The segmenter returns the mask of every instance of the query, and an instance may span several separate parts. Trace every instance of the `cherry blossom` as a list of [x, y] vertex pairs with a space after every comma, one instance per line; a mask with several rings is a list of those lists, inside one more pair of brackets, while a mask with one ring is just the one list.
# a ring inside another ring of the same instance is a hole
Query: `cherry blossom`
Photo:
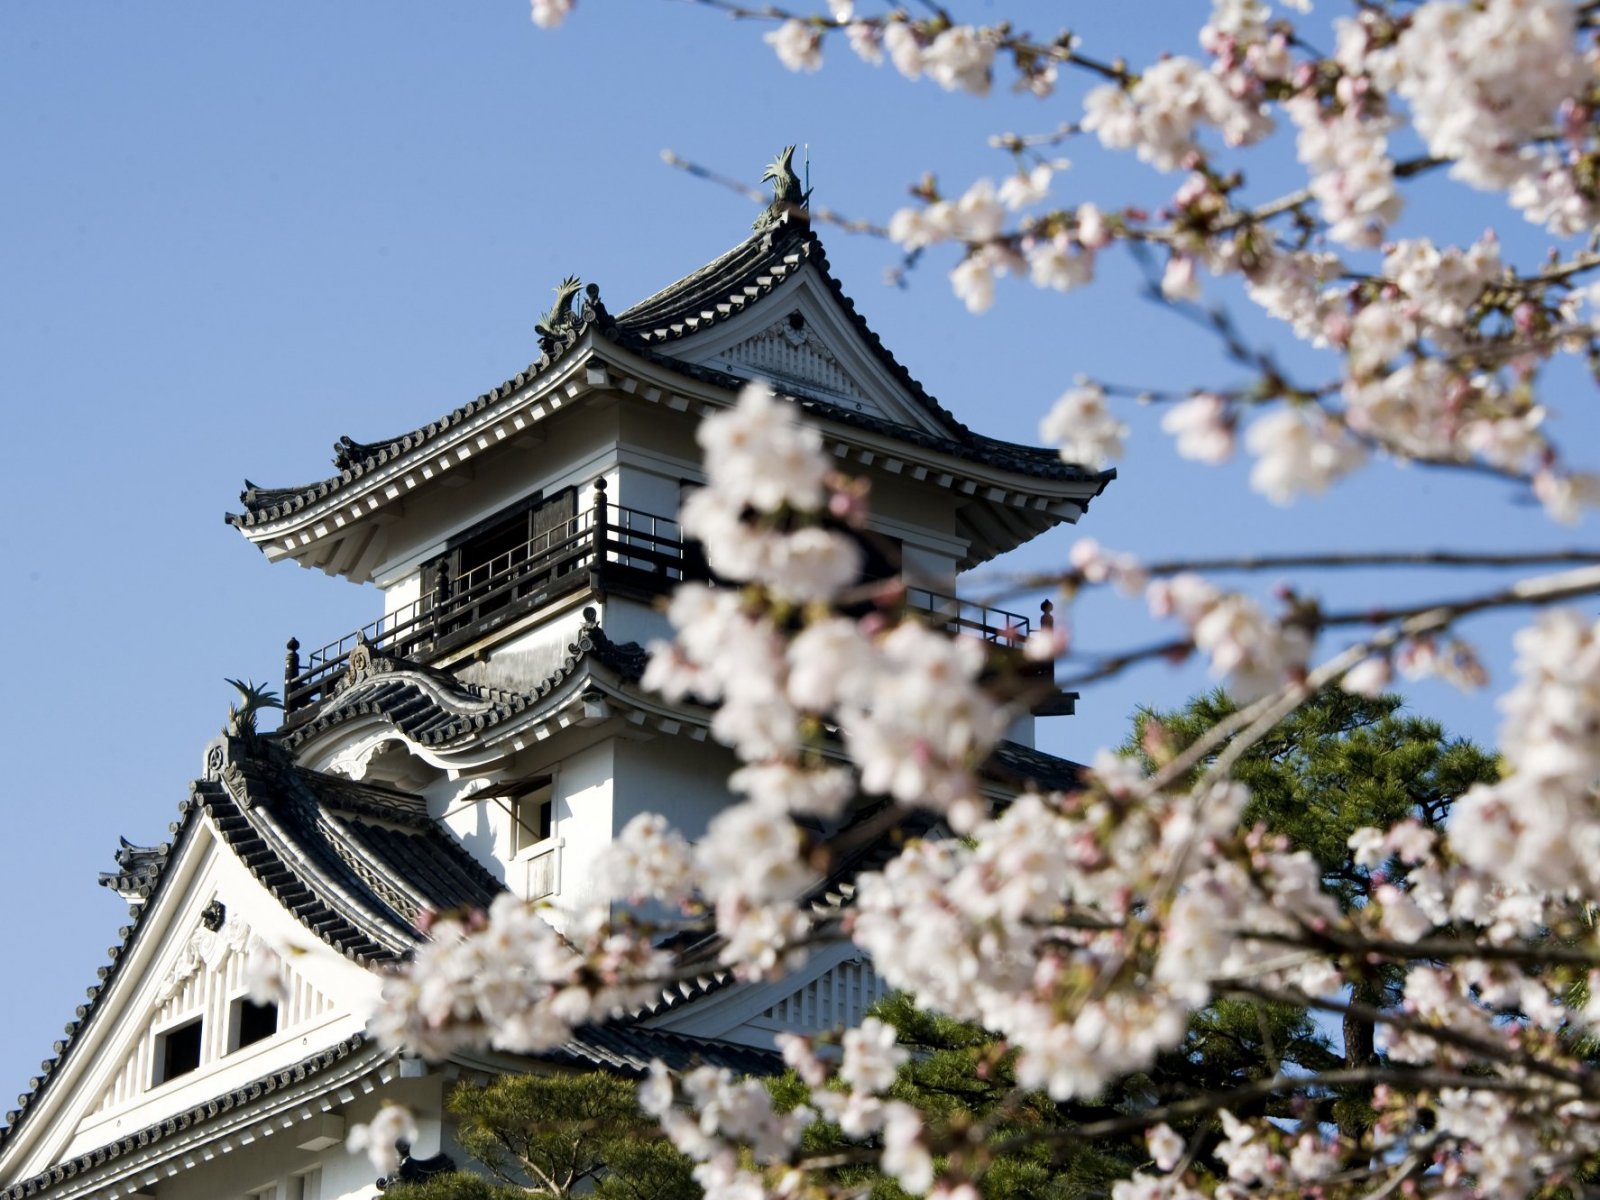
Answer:
[[392, 1103], [385, 1103], [371, 1122], [352, 1126], [346, 1140], [347, 1149], [354, 1153], [365, 1152], [380, 1176], [394, 1177], [399, 1168], [402, 1155], [399, 1145], [414, 1142], [419, 1132], [411, 1109]]
[[562, 24], [574, 7], [576, 0], [532, 0], [531, 16], [535, 25], [548, 29], [555, 28]]
[[765, 39], [774, 49], [781, 63], [787, 68], [794, 71], [814, 72], [822, 67], [821, 40], [818, 31], [797, 20], [784, 21], [779, 28], [766, 35]]
[[1092, 384], [1073, 388], [1061, 396], [1041, 423], [1040, 436], [1047, 442], [1058, 447], [1064, 460], [1099, 467], [1123, 454], [1123, 440], [1128, 434], [1128, 427], [1112, 415], [1102, 388]]
[[[1095, 1095], [1182, 1044], [1194, 1012], [1226, 995], [1369, 1020], [1381, 1059], [1338, 1082], [1376, 1115], [1359, 1139], [1326, 1123], [1315, 1076], [1262, 1078], [1275, 1114], [1216, 1095], [1135, 1116], [1154, 1163], [1109, 1186], [1115, 1200], [1290, 1194], [1522, 1195], [1565, 1186], [1600, 1148], [1600, 1110], [1573, 1035], [1596, 1024], [1597, 947], [1588, 915], [1600, 892], [1600, 625], [1593, 622], [1594, 568], [1533, 577], [1436, 605], [1333, 614], [1295, 585], [1277, 608], [1222, 580], [1251, 559], [1158, 563], [1080, 538], [1051, 577], [1065, 603], [1092, 586], [1138, 595], [1171, 635], [1145, 656], [1197, 654], [1245, 707], [1184, 750], [1147, 735], [1151, 766], [1104, 751], [1072, 789], [997, 799], [979, 773], [1015, 713], [995, 648], [925, 624], [882, 591], [856, 588], [860, 553], [839, 526], [869, 516], [793, 403], [756, 384], [732, 408], [701, 420], [707, 480], [681, 514], [726, 586], [684, 585], [672, 600], [642, 686], [703, 710], [713, 737], [738, 757], [728, 802], [693, 844], [652, 816], [623, 828], [601, 872], [616, 907], [553, 915], [515, 904], [440, 919], [410, 969], [388, 980], [379, 1037], [437, 1055], [472, 1041], [529, 1050], [653, 993], [672, 964], [652, 939], [687, 928], [716, 936], [718, 963], [743, 980], [789, 971], [818, 943], [847, 939], [922, 1009], [983, 1024], [1014, 1050], [1017, 1082], [1061, 1100]], [[1073, 72], [1090, 82], [1082, 107], [1039, 134], [996, 139], [1010, 165], [943, 192], [930, 174], [884, 228], [898, 255], [942, 254], [957, 299], [984, 312], [1010, 275], [1056, 296], [1112, 275], [1109, 255], [1138, 254], [1154, 291], [1217, 334], [1240, 378], [1151, 393], [1181, 457], [1223, 464], [1243, 434], [1252, 488], [1282, 505], [1388, 461], [1495, 478], [1567, 522], [1600, 505], [1600, 474], [1558, 441], [1563, 360], [1592, 358], [1600, 328], [1600, 258], [1579, 247], [1599, 222], [1593, 8], [1563, 0], [1422, 0], [1303, 20], [1310, 4], [1215, 0], [1192, 42], [1145, 64], [1019, 28], [832, 0], [823, 12], [745, 11], [788, 69], [818, 70], [828, 38], [846, 40], [859, 58], [976, 98], [1010, 85], [1049, 98]], [[1460, 624], [1481, 610], [1539, 608], [1516, 642], [1516, 679], [1502, 701], [1504, 777], [1457, 797], [1443, 837], [1413, 815], [1350, 837], [1352, 905], [1331, 891], [1310, 852], [1240, 823], [1250, 792], [1229, 774], [1233, 758], [1318, 686], [1377, 696], [1401, 677], [1482, 685], [1486, 670]], [[781, 1043], [810, 1096], [799, 1111], [777, 1114], [766, 1091], [717, 1071], [652, 1069], [640, 1097], [716, 1199], [822, 1194], [801, 1147], [806, 1124], [825, 1121], [909, 1192], [970, 1200], [982, 1179], [952, 1132], [887, 1091], [907, 1055], [892, 1027], [870, 1017], [855, 1028]], [[1131, 432], [1114, 399], [1135, 389], [1079, 380], [1053, 404], [1040, 434], [1069, 463], [1096, 470], [1124, 455]], [[810, 909], [807, 899], [830, 864], [815, 829], [855, 814], [865, 795], [905, 828], [895, 854], [859, 874], [844, 914]], [[1141, 162], [1154, 194], [1059, 201], [1057, 150], [1078, 137]], [[1424, 174], [1435, 188], [1477, 188], [1539, 227], [1454, 246], [1423, 231], [1441, 193], [1414, 190]], [[1301, 350], [1280, 360], [1271, 340], [1196, 303], [1206, 273], [1205, 301], [1239, 296]], [[1079, 653], [1064, 612], [1022, 648], [1033, 662]], [[1376, 969], [1400, 991], [1356, 1006]], [[533, 15], [559, 21], [571, 4], [538, 1]], [[1171, 1128], [1197, 1116], [1208, 1131], [1186, 1141]], [[1281, 126], [1281, 155], [1261, 145]]]

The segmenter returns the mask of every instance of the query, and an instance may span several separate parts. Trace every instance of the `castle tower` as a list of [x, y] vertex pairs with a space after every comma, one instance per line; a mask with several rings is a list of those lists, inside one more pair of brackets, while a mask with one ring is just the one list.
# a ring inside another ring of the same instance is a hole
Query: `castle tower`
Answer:
[[[160, 845], [123, 845], [103, 882], [131, 902], [113, 957], [0, 1134], [0, 1197], [320, 1200], [377, 1195], [370, 1165], [343, 1149], [344, 1131], [393, 1098], [424, 1118], [409, 1171], [454, 1148], [441, 1101], [451, 1079], [530, 1065], [495, 1053], [432, 1065], [382, 1049], [363, 1033], [379, 976], [425, 938], [426, 912], [486, 905], [503, 890], [570, 908], [591, 899], [595, 858], [635, 813], [657, 810], [692, 837], [725, 805], [733, 756], [709, 738], [706, 709], [663, 701], [638, 687], [649, 640], [669, 634], [658, 603], [679, 581], [705, 576], [703, 560], [675, 522], [683, 494], [703, 478], [694, 434], [701, 417], [731, 405], [745, 381], [764, 378], [802, 409], [844, 471], [872, 481], [865, 582], [883, 581], [883, 599], [992, 644], [998, 670], [1036, 716], [1069, 712], [1073, 701], [1015, 651], [1039, 617], [959, 601], [958, 575], [1082, 514], [1113, 476], [1064, 464], [1054, 452], [974, 434], [928, 394], [871, 332], [835, 279], [797, 191], [778, 173], [778, 198], [749, 238], [686, 277], [613, 316], [595, 288], [568, 278], [537, 328], [541, 354], [525, 371], [422, 428], [379, 442], [338, 441], [331, 477], [300, 487], [248, 489], [230, 522], [271, 561], [287, 559], [381, 589], [384, 609], [370, 625], [314, 649], [289, 641], [280, 729], [257, 732], [258, 697], [245, 696]], [[714, 963], [643, 1011], [579, 1033], [541, 1068], [642, 1071], [652, 1058], [771, 1070], [774, 1032], [854, 1023], [883, 990], [867, 961], [843, 945], [777, 982], [736, 984]], [[1027, 782], [1070, 787], [1074, 765], [1033, 750], [1029, 715], [989, 763], [985, 783], [998, 801]], [[288, 961], [285, 999], [258, 1006], [244, 993], [244, 964], [258, 943], [301, 947]], [[850, 871], [873, 859], [873, 844], [853, 845], [849, 818], [836, 830], [845, 866], [817, 892], [816, 904], [847, 903]]]

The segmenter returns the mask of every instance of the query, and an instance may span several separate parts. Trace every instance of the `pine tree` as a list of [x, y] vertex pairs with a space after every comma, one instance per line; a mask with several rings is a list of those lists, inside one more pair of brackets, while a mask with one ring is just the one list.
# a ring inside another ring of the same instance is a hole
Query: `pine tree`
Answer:
[[394, 1184], [384, 1194], [397, 1200], [525, 1200], [529, 1195], [561, 1200], [579, 1194], [599, 1200], [685, 1200], [700, 1192], [690, 1177], [691, 1163], [678, 1153], [637, 1107], [635, 1081], [599, 1071], [577, 1074], [503, 1076], [485, 1084], [462, 1082], [450, 1094], [446, 1107], [458, 1120], [456, 1139], [481, 1168], [480, 1173], [456, 1171], [419, 1183]]

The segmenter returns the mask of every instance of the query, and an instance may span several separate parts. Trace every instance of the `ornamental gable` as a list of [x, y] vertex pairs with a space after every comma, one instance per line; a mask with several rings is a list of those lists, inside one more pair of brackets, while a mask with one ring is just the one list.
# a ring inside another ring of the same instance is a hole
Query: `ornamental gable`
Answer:
[[285, 986], [280, 1001], [256, 1005], [248, 995], [247, 966], [261, 939], [240, 916], [227, 917], [221, 905], [213, 901], [182, 945], [175, 960], [162, 972], [151, 1005], [142, 1016], [123, 1026], [130, 1041], [113, 1076], [102, 1090], [89, 1120], [145, 1100], [151, 1092], [192, 1074], [197, 1077], [229, 1060], [229, 1064], [278, 1037], [308, 1026], [335, 1013], [338, 1005], [286, 963], [281, 971]]
[[882, 415], [878, 405], [870, 403], [865, 391], [850, 374], [830, 347], [802, 322], [785, 319], [776, 322], [725, 352], [727, 362], [750, 368], [752, 374], [771, 380], [781, 391], [822, 393], [859, 411], [870, 410], [876, 415]]
[[663, 1005], [644, 1021], [648, 1027], [748, 1046], [772, 1047], [778, 1032], [820, 1033], [858, 1025], [873, 1005], [892, 991], [858, 949], [846, 943], [817, 953], [798, 971], [770, 983], [721, 985], [713, 979], [700, 989], [684, 988], [665, 997]]

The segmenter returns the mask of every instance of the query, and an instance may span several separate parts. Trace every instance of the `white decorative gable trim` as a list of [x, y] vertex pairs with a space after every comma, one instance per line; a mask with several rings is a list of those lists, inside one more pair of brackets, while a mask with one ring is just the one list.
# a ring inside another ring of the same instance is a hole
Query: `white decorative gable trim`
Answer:
[[862, 957], [853, 957], [843, 961], [771, 1005], [748, 1023], [756, 1027], [778, 1031], [793, 1030], [822, 1031], [858, 1026], [874, 1003], [888, 995], [891, 989], [877, 974], [870, 961]]
[[729, 363], [750, 367], [754, 373], [792, 389], [825, 393], [848, 402], [847, 406], [860, 411], [867, 407], [865, 392], [847, 372], [834, 353], [797, 314], [779, 321], [727, 350], [724, 356]]
[[[202, 1042], [192, 1078], [199, 1079], [216, 1067], [230, 1063], [240, 1050], [239, 1007], [249, 991], [246, 970], [250, 954], [262, 941], [239, 915], [225, 917], [223, 906], [214, 901], [202, 913], [201, 923], [179, 949], [178, 957], [163, 976], [154, 996], [155, 1004], [138, 1021], [139, 1030], [92, 1110], [91, 1124], [104, 1115], [143, 1101], [152, 1089], [166, 1082], [160, 1078], [162, 1038], [176, 1028], [199, 1021]], [[282, 968], [284, 992], [277, 1004], [276, 1037], [292, 1030], [301, 1029], [337, 1013], [335, 1003], [286, 964]]]
[[[213, 971], [230, 953], [248, 955], [260, 939], [255, 937], [246, 923], [237, 915], [216, 926], [209, 925], [209, 920], [203, 913], [201, 926], [196, 929], [180, 951], [179, 957], [164, 977], [157, 994], [158, 1002], [165, 1004], [203, 967]], [[207, 913], [221, 907], [213, 903], [213, 907], [206, 909]]]
[[870, 1007], [892, 990], [877, 974], [870, 961], [848, 942], [821, 949], [796, 972], [779, 980], [721, 987], [700, 998], [672, 1007], [643, 1023], [648, 1027], [766, 1048], [774, 1046], [776, 1033], [787, 1031], [819, 1032], [858, 1026]]

